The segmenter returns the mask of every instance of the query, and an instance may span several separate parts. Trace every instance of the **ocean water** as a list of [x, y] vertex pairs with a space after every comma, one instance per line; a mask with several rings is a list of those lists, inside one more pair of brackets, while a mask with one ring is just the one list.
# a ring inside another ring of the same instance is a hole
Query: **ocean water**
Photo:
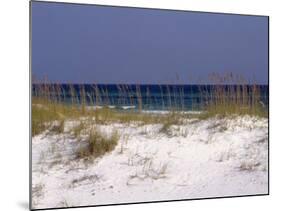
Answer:
[[[68, 104], [81, 104], [83, 103], [89, 106], [106, 106], [113, 108], [126, 110], [131, 109], [156, 110], [167, 110], [171, 109], [180, 110], [204, 110], [204, 107], [210, 103], [215, 99], [215, 90], [221, 89], [228, 99], [243, 98], [236, 95], [241, 92], [243, 86], [236, 85], [152, 85], [112, 84], [101, 84], [97, 85], [89, 84], [32, 84], [32, 95], [47, 97], [55, 101], [59, 101]], [[253, 99], [253, 89], [259, 90], [258, 102], [264, 107], [268, 107], [268, 85], [247, 85], [246, 87], [248, 99], [243, 99], [249, 102]]]

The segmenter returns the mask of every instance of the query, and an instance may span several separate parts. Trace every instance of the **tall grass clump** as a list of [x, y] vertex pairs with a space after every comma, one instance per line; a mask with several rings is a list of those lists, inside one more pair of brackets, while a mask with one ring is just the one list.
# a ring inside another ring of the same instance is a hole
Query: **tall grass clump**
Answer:
[[34, 104], [36, 105], [32, 105], [32, 136], [37, 135], [41, 133], [52, 126], [52, 124], [55, 120], [59, 120], [60, 118], [59, 114], [42, 105], [38, 105]]
[[120, 136], [117, 131], [112, 131], [114, 132], [110, 135], [106, 135], [100, 131], [96, 128], [92, 128], [86, 140], [87, 144], [87, 147], [81, 148], [78, 152], [78, 157], [80, 158], [84, 158], [90, 156], [92, 156], [97, 157], [102, 155], [113, 150], [117, 144], [120, 137]]
[[51, 127], [50, 128], [50, 132], [57, 134], [65, 133], [64, 132], [65, 124], [65, 120], [63, 119], [59, 119], [61, 120], [58, 120], [52, 123]]
[[87, 128], [85, 127], [87, 127], [85, 122], [83, 121], [79, 121], [81, 122], [77, 125], [73, 127], [71, 131], [73, 135], [75, 138], [79, 138], [83, 130]]
[[268, 116], [267, 108], [262, 101], [261, 92], [260, 86], [255, 83], [255, 81], [250, 83], [245, 80], [242, 76], [235, 76], [231, 73], [224, 74], [226, 75], [212, 74], [209, 80], [211, 84], [209, 90], [203, 88], [205, 87], [201, 85], [200, 95], [201, 93], [201, 102], [203, 102], [202, 108], [207, 111], [201, 117], [208, 117], [216, 115], [247, 115], [266, 117]]
[[50, 132], [60, 133], [64, 133], [64, 126], [65, 120], [76, 119], [74, 120], [79, 120], [79, 118], [93, 116], [93, 111], [86, 109], [86, 94], [82, 85], [79, 89], [79, 94], [72, 84], [67, 85], [68, 93], [62, 85], [56, 84], [51, 84], [46, 82], [42, 82], [33, 84], [32, 91], [32, 137], [39, 134], [46, 130], [50, 130]]
[[170, 135], [170, 127], [173, 125], [177, 125], [181, 123], [181, 117], [184, 117], [184, 115], [179, 114], [181, 113], [175, 112], [172, 111], [161, 120], [162, 126], [159, 131], [159, 132], [164, 133], [168, 135]]

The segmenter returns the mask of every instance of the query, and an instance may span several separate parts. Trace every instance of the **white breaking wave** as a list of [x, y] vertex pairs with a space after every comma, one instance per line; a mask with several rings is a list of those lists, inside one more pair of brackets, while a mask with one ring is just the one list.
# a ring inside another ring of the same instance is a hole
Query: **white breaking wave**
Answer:
[[121, 106], [121, 108], [125, 110], [130, 109], [135, 109], [137, 107], [135, 106]]

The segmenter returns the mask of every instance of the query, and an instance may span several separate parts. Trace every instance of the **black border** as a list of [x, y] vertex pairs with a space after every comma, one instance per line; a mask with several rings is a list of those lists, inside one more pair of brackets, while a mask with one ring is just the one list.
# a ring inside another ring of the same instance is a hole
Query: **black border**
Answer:
[[32, 96], [32, 1], [29, 1], [29, 210], [32, 210], [32, 120]]
[[[270, 48], [269, 50], [270, 41], [269, 43], [270, 20], [269, 22], [270, 17], [266, 15], [239, 14], [232, 13], [214, 12], [195, 11], [187, 10], [166, 9], [158, 8], [135, 7], [131, 6], [104, 5], [100, 4], [84, 3], [60, 2], [48, 1], [34, 0], [30, 0], [29, 3], [29, 210], [54, 210], [59, 209], [82, 208], [93, 207], [112, 206], [140, 204], [155, 203], [171, 202], [186, 201], [191, 201], [209, 199], [239, 198], [242, 197], [265, 196], [270, 195], [270, 129], [269, 125], [270, 113], [269, 114], [270, 106], [270, 89], [269, 76], [270, 78], [269, 70], [269, 66], [270, 59], [269, 54]], [[84, 206], [62, 207], [32, 209], [32, 134], [32, 113], [31, 109], [32, 97], [32, 39], [32, 2], [37, 2], [55, 4], [79, 5], [92, 6], [106, 7], [117, 8], [140, 9], [156, 10], [180, 12], [199, 13], [210, 14], [233, 15], [246, 16], [259, 17], [263, 17], [267, 18], [268, 30], [268, 53], [267, 51], [268, 67], [267, 71], [268, 73], [268, 82], [267, 80], [268, 88], [268, 193], [264, 194], [242, 195], [232, 196], [208, 197], [204, 198], [179, 199], [175, 200], [148, 201], [142, 202], [133, 202], [113, 204], [90, 205]]]

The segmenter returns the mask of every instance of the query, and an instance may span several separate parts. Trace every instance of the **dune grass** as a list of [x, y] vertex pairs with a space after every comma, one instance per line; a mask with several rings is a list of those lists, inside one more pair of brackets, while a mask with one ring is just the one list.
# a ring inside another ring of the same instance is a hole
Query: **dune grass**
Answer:
[[[199, 91], [200, 105], [197, 105], [197, 109], [203, 110], [205, 112], [194, 114], [187, 114], [183, 112], [185, 108], [184, 101], [184, 96], [193, 95], [192, 90], [188, 93], [184, 93], [184, 88], [180, 89], [179, 99], [175, 97], [177, 94], [174, 88], [167, 85], [159, 85], [161, 92], [162, 105], [164, 106], [164, 94], [163, 90], [166, 90], [167, 106], [169, 113], [165, 114], [151, 114], [142, 112], [144, 107], [143, 96], [148, 102], [153, 103], [155, 99], [152, 97], [148, 88], [145, 93], [140, 91], [140, 87], [137, 84], [134, 91], [129, 85], [118, 85], [118, 97], [117, 102], [121, 105], [133, 105], [137, 107], [135, 110], [123, 111], [117, 109], [109, 108], [110, 104], [110, 100], [107, 88], [100, 88], [96, 85], [93, 85], [93, 93], [86, 93], [84, 86], [80, 84], [78, 91], [72, 84], [68, 84], [67, 93], [62, 86], [57, 84], [39, 83], [34, 87], [32, 101], [32, 136], [37, 135], [48, 129], [58, 133], [64, 132], [63, 127], [66, 120], [75, 120], [79, 121], [84, 118], [90, 119], [90, 125], [116, 123], [129, 124], [133, 123], [144, 124], [163, 124], [161, 132], [167, 131], [172, 124], [181, 124], [181, 119], [188, 118], [193, 118], [204, 119], [219, 115], [219, 116], [236, 115], [247, 115], [264, 117], [268, 117], [267, 109], [261, 101], [261, 91], [258, 85], [254, 83], [249, 84], [240, 76], [235, 76], [231, 73], [226, 75], [213, 74], [209, 76], [209, 84], [213, 84], [209, 89], [207, 85], [202, 85], [198, 86]], [[73, 128], [73, 133], [75, 137], [79, 136], [81, 132], [87, 126], [83, 123]], [[58, 122], [58, 125], [53, 126], [54, 121]], [[194, 109], [193, 101], [192, 108]], [[71, 96], [66, 97], [67, 94]]]
[[120, 137], [120, 136], [117, 131], [113, 131], [112, 134], [108, 135], [105, 134], [100, 131], [96, 128], [92, 128], [87, 138], [86, 137], [87, 146], [79, 149], [77, 154], [79, 158], [87, 158], [90, 156], [97, 157], [102, 155], [113, 150], [117, 144]]
[[[51, 102], [40, 99], [33, 99], [32, 106], [32, 136], [37, 135], [48, 129], [52, 130], [54, 132], [63, 132], [63, 128], [64, 122], [66, 118], [70, 119], [71, 118], [78, 118], [80, 117], [82, 113], [78, 112], [77, 109], [73, 109], [73, 108], [66, 105], [61, 104], [57, 103], [51, 103]], [[56, 121], [60, 124], [58, 125], [54, 125], [55, 120]]]
[[71, 131], [72, 133], [75, 138], [79, 138], [81, 135], [82, 131], [86, 129], [87, 127], [87, 123], [85, 121], [81, 120], [80, 120], [79, 124], [73, 127]]
[[41, 104], [32, 104], [32, 136], [37, 135], [49, 128], [53, 121], [61, 119], [58, 113], [53, 111], [51, 108], [51, 110], [43, 105]]
[[[191, 93], [184, 93], [184, 88], [180, 89], [180, 99], [176, 98], [177, 94], [175, 90], [167, 85], [160, 85], [162, 104], [168, 111], [167, 113], [157, 114], [143, 112], [144, 106], [143, 97], [150, 103], [155, 102], [148, 88], [144, 96], [138, 85], [134, 91], [127, 85], [118, 85], [118, 97], [117, 102], [121, 105], [133, 105], [137, 108], [125, 111], [117, 108], [110, 108], [110, 102], [107, 88], [100, 88], [96, 85], [93, 85], [93, 93], [86, 93], [85, 88], [81, 85], [78, 92], [71, 83], [68, 86], [68, 93], [70, 96], [66, 97], [67, 94], [61, 85], [47, 83], [37, 84], [33, 91], [32, 102], [32, 137], [47, 131], [50, 134], [63, 134], [70, 133], [72, 137], [79, 141], [83, 140], [86, 145], [79, 148], [77, 152], [77, 157], [83, 159], [101, 156], [113, 150], [118, 143], [120, 136], [119, 131], [114, 131], [110, 134], [104, 133], [98, 129], [100, 125], [104, 125], [116, 123], [124, 124], [129, 126], [133, 124], [139, 126], [151, 124], [161, 124], [159, 132], [169, 136], [171, 133], [171, 126], [184, 124], [184, 120], [191, 118], [196, 119], [199, 121], [217, 116], [249, 115], [268, 118], [267, 108], [261, 102], [261, 92], [260, 87], [254, 84], [250, 86], [244, 81], [240, 79], [236, 81], [232, 75], [222, 76], [214, 75], [211, 87], [199, 85], [199, 91], [200, 105], [194, 106], [192, 101], [192, 111], [194, 108], [204, 111], [200, 113], [187, 113], [185, 109], [184, 100], [184, 96], [193, 94], [191, 89]], [[72, 121], [75, 123], [73, 127], [66, 127], [66, 123]], [[165, 105], [163, 90], [166, 90], [166, 95], [168, 105]], [[228, 86], [223, 85], [230, 83]]]

